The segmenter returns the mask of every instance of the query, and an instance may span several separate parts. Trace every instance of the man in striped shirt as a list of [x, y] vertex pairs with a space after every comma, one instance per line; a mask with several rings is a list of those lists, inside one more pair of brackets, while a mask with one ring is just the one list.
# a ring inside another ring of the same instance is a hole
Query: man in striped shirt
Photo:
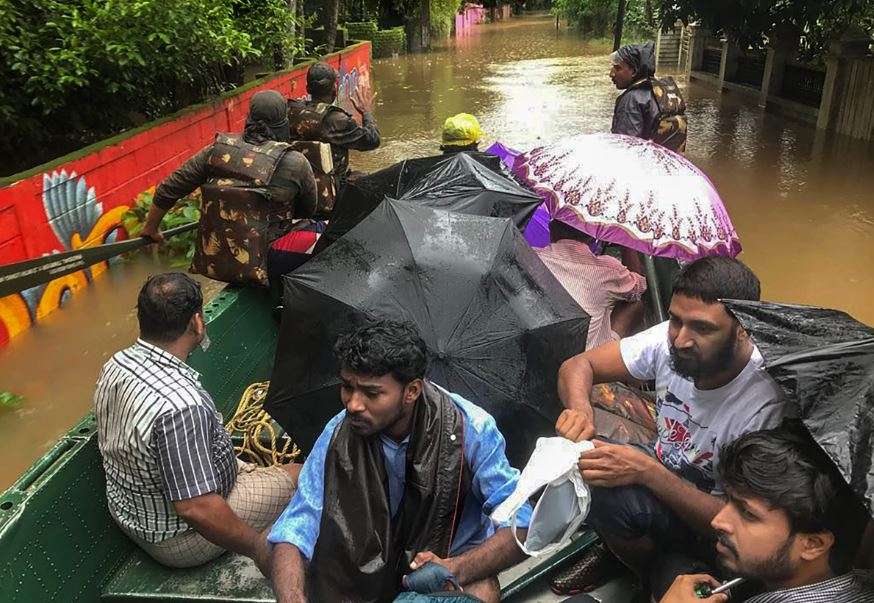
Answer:
[[201, 386], [198, 373], [184, 362], [195, 348], [207, 341], [200, 285], [185, 274], [176, 272], [149, 277], [139, 294], [137, 306], [140, 336], [134, 345], [115, 354], [105, 365], [98, 381], [93, 405], [98, 427], [98, 440], [106, 476], [106, 489], [109, 511], [123, 532], [160, 563], [177, 568], [203, 564], [229, 550], [253, 558], [261, 568], [267, 557], [266, 538], [258, 533], [271, 525], [293, 495], [301, 465], [261, 468], [236, 460], [230, 438], [209, 394]]
[[589, 247], [590, 237], [557, 219], [553, 219], [549, 225], [551, 244], [543, 248], [534, 249], [538, 256], [572, 297], [591, 317], [585, 346], [587, 350], [634, 333], [642, 320], [644, 307], [640, 297], [646, 290], [646, 281], [642, 274], [642, 268], [637, 252], [623, 247], [623, 263], [609, 255], [595, 255]]
[[[717, 536], [716, 554], [727, 577], [740, 576], [764, 587], [758, 594], [733, 593], [732, 599], [755, 603], [874, 603], [874, 574], [850, 568], [867, 519], [866, 513], [830, 460], [799, 424], [785, 423], [779, 428], [747, 433], [722, 449], [720, 471], [727, 496], [727, 503], [711, 522]], [[708, 574], [678, 577], [660, 603], [692, 603], [700, 600], [694, 593], [695, 585], [703, 582], [715, 587], [719, 583]], [[716, 594], [705, 600], [720, 603], [729, 600], [725, 594]]]

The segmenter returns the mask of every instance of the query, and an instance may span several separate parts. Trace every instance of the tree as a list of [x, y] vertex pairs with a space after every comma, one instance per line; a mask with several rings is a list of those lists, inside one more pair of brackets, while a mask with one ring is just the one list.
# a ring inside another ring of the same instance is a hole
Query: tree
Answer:
[[659, 9], [662, 25], [670, 26], [678, 19], [686, 23], [697, 21], [715, 33], [726, 35], [742, 46], [762, 46], [778, 25], [793, 27], [801, 34], [818, 40], [819, 52], [824, 51], [828, 39], [862, 17], [871, 10], [869, 0], [661, 0]]
[[324, 28], [325, 34], [326, 52], [330, 53], [334, 51], [338, 21], [340, 4], [340, 0], [325, 0], [320, 16], [320, 23]]

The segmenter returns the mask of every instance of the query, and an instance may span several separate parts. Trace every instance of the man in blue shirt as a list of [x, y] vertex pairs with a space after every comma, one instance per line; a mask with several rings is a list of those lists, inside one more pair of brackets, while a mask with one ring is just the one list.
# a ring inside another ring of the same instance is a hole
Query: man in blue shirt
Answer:
[[[449, 393], [426, 380], [427, 356], [425, 345], [412, 325], [382, 320], [340, 337], [335, 347], [341, 378], [341, 398], [345, 408], [326, 425], [304, 465], [295, 497], [273, 527], [267, 540], [273, 544], [271, 577], [278, 601], [330, 600], [389, 601], [401, 590], [401, 578], [431, 561], [447, 569], [466, 592], [485, 601], [499, 601], [498, 572], [524, 559], [508, 526], [493, 526], [487, 516], [514, 491], [519, 473], [506, 461], [504, 440], [490, 414], [457, 395]], [[517, 517], [517, 526], [527, 528], [531, 510], [526, 504]]]

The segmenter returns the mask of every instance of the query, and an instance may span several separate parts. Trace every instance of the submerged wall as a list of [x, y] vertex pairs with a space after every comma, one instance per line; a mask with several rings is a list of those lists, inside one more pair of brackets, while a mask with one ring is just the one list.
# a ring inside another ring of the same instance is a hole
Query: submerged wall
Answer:
[[[210, 102], [186, 108], [178, 113], [100, 142], [38, 167], [0, 180], [0, 266], [52, 253], [96, 245], [127, 237], [120, 225], [121, 217], [139, 194], [153, 187], [197, 151], [212, 141], [217, 132], [242, 130], [250, 97], [260, 90], [275, 89], [289, 97], [305, 96], [305, 74], [310, 63], [303, 63], [290, 70], [274, 74], [237, 89]], [[14, 336], [62, 305], [67, 296], [84, 287], [108, 267], [103, 263], [23, 292], [0, 298], [0, 347]], [[370, 42], [361, 42], [325, 57], [340, 73], [339, 100], [344, 106], [359, 80], [370, 78]]]

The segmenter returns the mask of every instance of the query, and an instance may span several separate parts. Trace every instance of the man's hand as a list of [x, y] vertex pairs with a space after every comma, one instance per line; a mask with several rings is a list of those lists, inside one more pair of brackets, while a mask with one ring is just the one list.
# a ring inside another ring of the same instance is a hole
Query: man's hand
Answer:
[[656, 470], [663, 466], [652, 457], [632, 446], [607, 443], [595, 440], [593, 443], [595, 448], [582, 454], [579, 461], [579, 468], [583, 478], [587, 484], [602, 487], [613, 487], [631, 485], [643, 485], [645, 480]]
[[713, 603], [723, 603], [729, 600], [726, 593], [721, 593], [702, 599], [695, 594], [695, 586], [704, 582], [714, 588], [718, 587], [720, 583], [711, 576], [704, 574], [697, 574], [695, 575], [686, 575], [678, 576], [669, 589], [662, 598], [659, 603], [697, 603], [701, 601], [705, 601]]
[[[455, 564], [452, 558], [444, 559], [429, 551], [418, 552], [410, 565], [410, 570], [415, 571], [422, 567], [427, 563], [432, 562], [442, 566], [455, 576]], [[455, 590], [454, 585], [448, 581], [443, 584], [443, 590]]]
[[156, 243], [164, 243], [164, 237], [160, 231], [160, 225], [164, 216], [169, 210], [160, 207], [153, 202], [148, 211], [143, 228], [140, 233], [141, 237], [147, 238]]
[[364, 113], [372, 111], [376, 95], [373, 91], [368, 78], [360, 80], [355, 90], [349, 99], [355, 109], [359, 114], [364, 115]]
[[595, 429], [591, 415], [580, 409], [565, 409], [560, 415], [555, 427], [557, 435], [566, 438], [575, 442], [591, 439], [595, 433]]
[[149, 224], [145, 224], [140, 233], [141, 237], [149, 239], [154, 243], [162, 243], [166, 240], [163, 235], [158, 228]]

